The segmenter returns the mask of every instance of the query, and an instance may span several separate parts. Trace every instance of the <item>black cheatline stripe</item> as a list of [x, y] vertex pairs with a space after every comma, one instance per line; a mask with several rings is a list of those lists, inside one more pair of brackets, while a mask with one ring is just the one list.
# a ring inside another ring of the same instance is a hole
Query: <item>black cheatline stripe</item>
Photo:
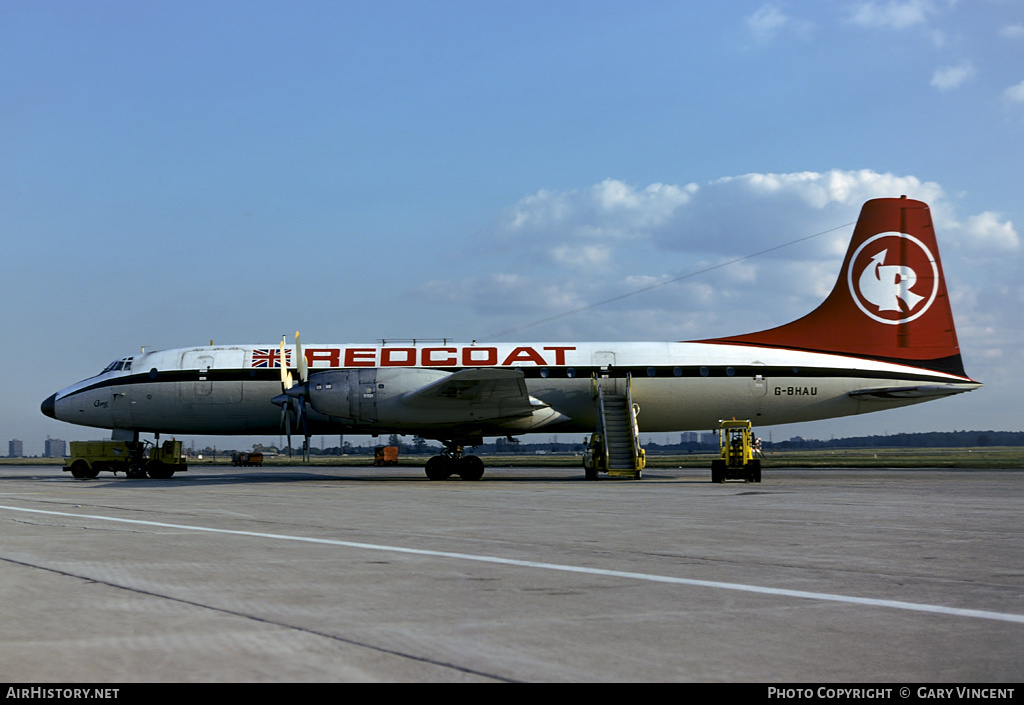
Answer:
[[[859, 377], [868, 380], [894, 380], [939, 383], [956, 383], [947, 377], [927, 372], [931, 367], [918, 368], [921, 372], [855, 370], [821, 367], [742, 365], [663, 365], [648, 365], [613, 366], [606, 369], [595, 366], [574, 367], [570, 366], [518, 367], [527, 379], [574, 379], [587, 382], [594, 375], [620, 379], [630, 376], [636, 380], [655, 378], [660, 379], [752, 379], [759, 376], [768, 379], [819, 379]], [[74, 394], [115, 386], [178, 382], [240, 382], [247, 381], [280, 382], [280, 372], [277, 368], [268, 370], [260, 369], [233, 369], [200, 371], [194, 370], [158, 371], [155, 376], [150, 372], [112, 378], [77, 390]], [[439, 367], [430, 369], [451, 372], [482, 367]], [[333, 371], [363, 368], [311, 368], [311, 374], [321, 371]]]

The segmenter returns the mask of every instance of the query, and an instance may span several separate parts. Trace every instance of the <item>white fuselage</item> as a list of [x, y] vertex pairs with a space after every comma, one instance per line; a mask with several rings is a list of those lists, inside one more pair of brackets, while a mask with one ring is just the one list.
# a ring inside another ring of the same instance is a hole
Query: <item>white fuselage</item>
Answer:
[[[350, 418], [309, 412], [308, 433], [411, 433], [433, 439], [454, 434], [501, 435], [539, 431], [592, 432], [597, 422], [595, 400], [597, 386], [622, 393], [628, 384], [633, 402], [639, 406], [638, 422], [641, 432], [668, 432], [711, 429], [723, 418], [749, 419], [760, 426], [837, 417], [907, 405], [934, 397], [850, 395], [864, 390], [935, 387], [965, 392], [979, 385], [968, 378], [905, 365], [838, 355], [742, 345], [703, 343], [606, 343], [460, 344], [423, 342], [355, 345], [304, 345], [311, 378], [324, 370], [361, 369], [385, 371], [364, 394], [386, 393], [385, 384], [399, 384], [415, 370], [453, 372], [470, 368], [510, 368], [522, 370], [530, 398], [557, 412], [532, 425], [498, 420], [435, 423], [429, 413], [406, 421], [378, 422], [369, 416]], [[124, 359], [99, 375], [63, 389], [44, 402], [44, 412], [60, 420], [93, 427], [163, 433], [250, 435], [280, 433], [283, 411], [270, 400], [283, 392], [279, 349], [270, 344], [209, 346], [148, 352]], [[294, 353], [288, 351], [287, 367], [295, 369]]]

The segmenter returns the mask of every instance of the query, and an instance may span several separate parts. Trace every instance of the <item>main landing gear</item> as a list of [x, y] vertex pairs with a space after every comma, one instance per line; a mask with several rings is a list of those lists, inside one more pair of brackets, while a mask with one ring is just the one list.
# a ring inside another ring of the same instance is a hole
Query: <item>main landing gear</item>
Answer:
[[463, 455], [464, 446], [455, 441], [441, 441], [446, 446], [441, 455], [430, 457], [425, 466], [426, 476], [431, 480], [444, 480], [453, 475], [458, 475], [464, 480], [480, 480], [484, 473], [485, 468], [483, 462], [478, 456], [470, 455]]

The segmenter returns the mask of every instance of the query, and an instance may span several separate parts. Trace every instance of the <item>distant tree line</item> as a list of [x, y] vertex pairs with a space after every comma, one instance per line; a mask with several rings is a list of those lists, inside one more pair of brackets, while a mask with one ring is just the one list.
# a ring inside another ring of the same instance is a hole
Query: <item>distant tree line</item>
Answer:
[[[881, 448], [908, 447], [912, 448], [1010, 446], [1024, 445], [1024, 432], [990, 431], [954, 431], [948, 432], [903, 433], [880, 436], [866, 436], [823, 440], [798, 437], [770, 443], [762, 437], [762, 447], [767, 450], [855, 448]], [[474, 452], [507, 454], [566, 453], [582, 453], [584, 449], [584, 437], [571, 441], [558, 441], [557, 436], [545, 441], [529, 442], [520, 438], [498, 438], [477, 447]], [[401, 454], [436, 454], [441, 448], [437, 442], [414, 437], [409, 440], [399, 436], [392, 436], [385, 441], [382, 437], [380, 445], [397, 445]], [[713, 443], [687, 442], [668, 444], [645, 441], [644, 446], [648, 453], [685, 453], [718, 451], [716, 439]], [[324, 454], [350, 453], [373, 453], [371, 448], [349, 447], [345, 449], [324, 449]]]
[[914, 448], [948, 448], [999, 446], [1024, 446], [1024, 432], [994, 431], [967, 431], [902, 433], [880, 436], [868, 436], [822, 440], [797, 437], [785, 441], [763, 444], [777, 450], [798, 449], [871, 448], [909, 447]]
[[[831, 449], [854, 448], [950, 448], [1024, 445], [1024, 432], [990, 431], [967, 431], [904, 433], [828, 439], [808, 439], [797, 436], [784, 441], [769, 442], [761, 437], [763, 450]], [[373, 455], [373, 445], [396, 445], [402, 455], [435, 455], [443, 449], [438, 442], [415, 436], [392, 435], [386, 438], [378, 438], [376, 443], [367, 445], [354, 445], [346, 441], [340, 446], [309, 449], [312, 455]], [[559, 441], [556, 436], [546, 441], [526, 442], [518, 438], [511, 439], [499, 438], [476, 447], [472, 452], [508, 454], [563, 453], [582, 453], [584, 449], [584, 435], [571, 442]], [[711, 444], [691, 441], [669, 444], [645, 441], [644, 446], [648, 453], [688, 453], [717, 451], [717, 440]], [[211, 458], [230, 456], [231, 450], [207, 447], [197, 452]], [[252, 450], [279, 454], [287, 453], [286, 448], [273, 445], [255, 444]], [[301, 441], [293, 445], [293, 454], [301, 454]]]

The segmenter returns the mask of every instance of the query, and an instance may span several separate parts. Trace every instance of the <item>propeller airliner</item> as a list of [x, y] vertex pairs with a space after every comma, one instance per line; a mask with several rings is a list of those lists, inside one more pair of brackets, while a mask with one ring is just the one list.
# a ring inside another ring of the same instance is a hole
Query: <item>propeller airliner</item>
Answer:
[[890, 409], [967, 392], [982, 386], [965, 374], [929, 208], [925, 203], [903, 197], [870, 200], [863, 206], [839, 276], [830, 295], [817, 309], [792, 323], [750, 334], [685, 342], [588, 342], [461, 344], [445, 341], [384, 341], [373, 344], [301, 344], [297, 333], [294, 344], [219, 345], [148, 351], [116, 360], [99, 374], [51, 394], [40, 406], [46, 416], [74, 424], [106, 429], [138, 441], [139, 434], [271, 435], [297, 428], [307, 438], [315, 434], [411, 434], [440, 441], [446, 450], [426, 463], [427, 477], [479, 479], [485, 470], [480, 458], [463, 452], [486, 436], [511, 436], [540, 432], [597, 434], [609, 445], [619, 416], [632, 431], [624, 444], [635, 459], [639, 433], [709, 430], [722, 418], [749, 419], [758, 426], [810, 421]]

